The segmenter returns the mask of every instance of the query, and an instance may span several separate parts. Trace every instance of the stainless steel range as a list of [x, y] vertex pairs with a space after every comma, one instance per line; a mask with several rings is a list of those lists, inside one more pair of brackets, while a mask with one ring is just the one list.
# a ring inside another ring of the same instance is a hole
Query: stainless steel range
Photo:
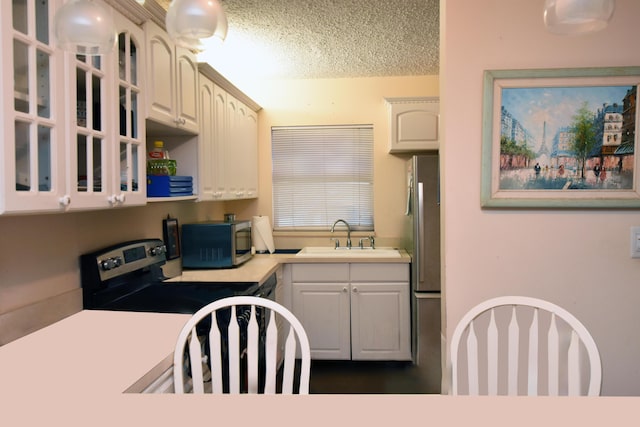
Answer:
[[83, 292], [83, 308], [88, 309], [176, 313], [192, 314], [205, 305], [215, 300], [236, 295], [253, 295], [273, 299], [275, 294], [276, 278], [275, 274], [262, 284], [251, 282], [167, 282], [161, 267], [166, 263], [166, 249], [162, 240], [156, 239], [142, 239], [118, 244], [90, 253], [82, 255], [80, 259], [81, 281]]
[[[166, 249], [162, 240], [156, 239], [143, 239], [119, 244], [90, 253], [81, 256], [81, 280], [83, 291], [83, 305], [85, 309], [192, 314], [209, 303], [222, 298], [238, 295], [250, 295], [274, 299], [277, 280], [274, 272], [263, 284], [252, 282], [167, 282], [161, 267], [166, 263]], [[172, 368], [168, 368], [150, 385], [141, 392], [147, 393], [172, 392], [173, 388]], [[207, 337], [212, 322], [207, 318], [197, 325], [198, 336]], [[224, 312], [218, 314], [218, 324], [228, 324], [231, 313]], [[243, 317], [243, 311], [239, 311], [237, 320], [243, 332], [247, 327]], [[223, 369], [223, 387], [228, 388], [228, 372]], [[264, 313], [259, 313], [260, 328], [264, 329]], [[241, 337], [241, 350], [246, 347], [246, 334]], [[259, 356], [262, 364], [265, 356], [262, 350]], [[226, 335], [223, 331], [222, 338], [226, 342]], [[239, 357], [244, 357], [242, 350]]]

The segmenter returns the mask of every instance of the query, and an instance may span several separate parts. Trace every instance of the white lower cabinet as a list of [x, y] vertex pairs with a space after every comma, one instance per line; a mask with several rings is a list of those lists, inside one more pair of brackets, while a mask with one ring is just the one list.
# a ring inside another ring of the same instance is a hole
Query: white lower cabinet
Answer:
[[353, 360], [411, 360], [410, 337], [409, 283], [351, 283], [351, 351]]
[[291, 265], [292, 301], [293, 311], [305, 328], [310, 340], [312, 359], [345, 360], [411, 360], [410, 325], [409, 265], [396, 263], [341, 263], [331, 264], [322, 263], [318, 264], [295, 264]]
[[351, 341], [350, 296], [348, 283], [293, 283], [293, 295], [294, 313], [303, 325], [310, 341], [311, 353], [312, 358], [317, 359], [346, 360], [351, 359]]

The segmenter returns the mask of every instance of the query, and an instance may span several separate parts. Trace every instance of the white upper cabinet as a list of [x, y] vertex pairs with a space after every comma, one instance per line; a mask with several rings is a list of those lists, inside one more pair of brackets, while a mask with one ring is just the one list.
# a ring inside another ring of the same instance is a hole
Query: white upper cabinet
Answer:
[[424, 97], [422, 98], [386, 98], [389, 117], [390, 134], [389, 143], [389, 153], [418, 151], [425, 150], [439, 150], [439, 97]]
[[144, 122], [141, 114], [143, 86], [144, 54], [144, 32], [118, 13], [113, 11], [118, 35], [115, 51], [107, 55], [93, 56], [66, 54], [66, 73], [72, 80], [68, 93], [66, 110], [70, 112], [73, 119], [68, 121], [67, 193], [69, 198], [68, 210], [106, 208], [146, 204], [146, 190], [144, 170]]
[[0, 31], [2, 51], [0, 55], [0, 111], [2, 135], [0, 139], [1, 160], [0, 183], [0, 213], [39, 212], [64, 210], [65, 184], [64, 162], [65, 150], [64, 124], [65, 120], [63, 85], [55, 84], [64, 80], [62, 57], [55, 47], [53, 36], [53, 16], [60, 2], [56, 1], [45, 2], [30, 0], [17, 1], [1, 1], [0, 6]]
[[240, 194], [242, 198], [257, 198], [258, 194], [258, 124], [257, 113], [252, 110], [245, 104], [239, 102], [238, 111], [238, 127], [237, 134], [238, 136], [237, 145], [242, 149], [239, 164], [240, 166], [238, 179], [241, 183], [241, 192]]
[[200, 64], [200, 68], [203, 73], [200, 77], [200, 113], [202, 118], [199, 139], [199, 200], [227, 200], [256, 198], [258, 194], [258, 118], [256, 111], [246, 103], [241, 101], [218, 83], [219, 82], [226, 86], [231, 85], [207, 64]]
[[115, 103], [113, 95], [114, 89], [112, 82], [108, 78], [109, 64], [113, 64], [113, 55], [95, 56], [74, 55], [66, 52], [66, 74], [73, 79], [69, 87], [66, 110], [70, 112], [70, 118], [67, 122], [67, 180], [68, 209], [105, 208], [109, 206], [108, 198], [112, 195], [110, 171], [112, 167], [111, 158], [109, 154], [110, 142], [113, 142], [114, 130], [109, 122], [109, 105]]
[[225, 175], [227, 192], [230, 199], [244, 199], [257, 197], [257, 170], [258, 166], [257, 157], [258, 153], [257, 140], [257, 114], [246, 105], [231, 95], [227, 93], [227, 121], [228, 131], [226, 136], [225, 151], [226, 161], [230, 163], [232, 167], [228, 167]]
[[200, 116], [206, 119], [201, 120], [199, 136], [199, 144], [198, 167], [200, 188], [198, 193], [200, 200], [215, 200], [215, 175], [218, 171], [217, 165], [213, 162], [217, 156], [214, 135], [217, 128], [215, 124], [214, 107], [214, 94], [215, 86], [213, 82], [206, 77], [201, 75], [199, 79]]
[[143, 25], [146, 36], [147, 60], [147, 118], [186, 134], [195, 134], [199, 133], [198, 112], [198, 66], [195, 54], [187, 49], [175, 45], [163, 29], [150, 20]]
[[144, 119], [140, 113], [144, 103], [142, 97], [144, 79], [140, 74], [144, 69], [144, 32], [119, 13], [113, 11], [118, 36], [116, 48], [113, 53], [101, 56], [67, 55], [67, 70], [72, 82], [66, 92], [68, 105], [67, 109], [75, 120], [68, 120], [67, 157], [67, 193], [69, 197], [68, 210], [98, 209], [146, 204], [146, 191], [144, 171]]
[[118, 102], [116, 102], [115, 127], [118, 131], [118, 142], [112, 146], [117, 149], [113, 174], [116, 189], [114, 193], [116, 200], [123, 200], [128, 205], [141, 205], [146, 203], [146, 167], [145, 126], [145, 73], [146, 67], [145, 44], [145, 36], [143, 30], [120, 15], [116, 15], [116, 24], [118, 28], [117, 63], [118, 72], [116, 76]]
[[118, 33], [118, 48], [112, 53], [100, 56], [75, 55], [56, 48], [53, 33], [53, 18], [62, 1], [15, 0], [1, 3], [0, 30], [2, 37], [2, 62], [0, 69], [2, 104], [2, 167], [0, 190], [0, 213], [61, 212], [68, 210], [97, 209], [145, 203], [146, 197], [143, 163], [144, 122], [139, 110], [145, 106], [142, 97], [144, 80], [140, 74], [144, 69], [144, 32], [118, 12], [113, 11]]

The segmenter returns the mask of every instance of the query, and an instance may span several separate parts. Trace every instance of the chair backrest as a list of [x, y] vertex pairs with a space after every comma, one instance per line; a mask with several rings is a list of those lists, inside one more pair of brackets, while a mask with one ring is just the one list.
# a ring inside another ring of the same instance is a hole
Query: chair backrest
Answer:
[[[215, 301], [202, 308], [191, 317], [180, 332], [174, 352], [174, 384], [176, 393], [182, 393], [191, 386], [194, 393], [240, 393], [291, 394], [296, 391], [300, 394], [308, 394], [310, 369], [310, 351], [308, 338], [302, 325], [290, 311], [281, 305], [265, 298], [249, 296], [236, 296]], [[208, 370], [211, 376], [210, 389], [208, 385]], [[300, 363], [296, 364], [296, 357], [300, 357]]]
[[[506, 296], [488, 300], [479, 304], [466, 313], [455, 328], [451, 342], [451, 394], [462, 394], [459, 382], [467, 373], [468, 395], [550, 395], [583, 395], [596, 396], [600, 394], [601, 384], [601, 361], [597, 347], [592, 337], [582, 323], [566, 310], [552, 303], [535, 298], [515, 296]], [[588, 384], [582, 385], [582, 378], [589, 376]], [[583, 363], [585, 353], [588, 360], [588, 366]], [[546, 393], [538, 391], [546, 389]]]

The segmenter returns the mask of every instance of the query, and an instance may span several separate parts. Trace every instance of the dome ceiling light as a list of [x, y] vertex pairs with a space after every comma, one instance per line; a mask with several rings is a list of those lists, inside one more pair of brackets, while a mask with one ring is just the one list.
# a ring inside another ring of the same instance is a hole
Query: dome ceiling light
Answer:
[[58, 46], [75, 54], [90, 55], [98, 55], [110, 53], [114, 49], [116, 42], [116, 32], [112, 12], [91, 0], [70, 0], [57, 10], [54, 21], [55, 34]]
[[205, 39], [217, 38], [223, 42], [227, 35], [228, 25], [227, 18], [221, 5], [218, 0], [173, 0], [167, 10], [165, 21], [167, 32], [176, 44], [189, 48], [197, 50], [203, 50]]
[[599, 31], [605, 28], [612, 17], [615, 6], [615, 0], [546, 0], [544, 8], [544, 23], [549, 31], [557, 34], [572, 35], [589, 33]]

